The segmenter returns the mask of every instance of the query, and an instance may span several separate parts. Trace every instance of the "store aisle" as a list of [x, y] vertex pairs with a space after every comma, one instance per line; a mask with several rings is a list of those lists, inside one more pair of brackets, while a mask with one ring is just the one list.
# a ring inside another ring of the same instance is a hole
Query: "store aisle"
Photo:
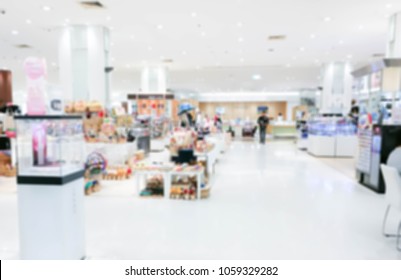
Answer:
[[[291, 142], [269, 142], [265, 147], [249, 142], [235, 142], [230, 150], [216, 166], [216, 179], [211, 198], [201, 201], [181, 201], [157, 199], [141, 199], [133, 195], [135, 188], [128, 183], [107, 187], [104, 193], [86, 198], [87, 249], [88, 259], [401, 259], [401, 254], [396, 252], [394, 240], [387, 240], [381, 236], [380, 229], [385, 203], [384, 198], [358, 185], [350, 178], [302, 151], [298, 151]], [[0, 195], [0, 259], [17, 257], [16, 199], [14, 194]]]

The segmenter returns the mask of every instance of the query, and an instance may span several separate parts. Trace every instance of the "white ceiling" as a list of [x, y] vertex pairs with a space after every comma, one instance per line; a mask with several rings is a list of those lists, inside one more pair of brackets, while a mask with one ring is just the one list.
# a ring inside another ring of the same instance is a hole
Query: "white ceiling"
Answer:
[[[6, 9], [6, 14], [0, 14], [0, 66], [12, 69], [17, 76], [22, 75], [21, 62], [27, 55], [39, 55], [47, 58], [53, 83], [57, 83], [57, 57], [58, 29], [65, 24], [101, 24], [112, 28], [112, 63], [116, 70], [113, 74], [113, 91], [134, 91], [138, 89], [139, 74], [138, 69], [145, 63], [160, 63], [163, 58], [174, 59], [170, 67], [170, 88], [188, 88], [200, 91], [228, 91], [249, 90], [253, 91], [290, 90], [301, 87], [316, 87], [319, 83], [319, 70], [322, 64], [330, 61], [349, 60], [354, 64], [363, 64], [372, 60], [372, 54], [385, 52], [386, 32], [389, 15], [401, 10], [401, 0], [363, 0], [231, 0], [148, 0], [144, 1], [100, 0], [106, 8], [102, 10], [88, 10], [83, 8], [74, 0], [1, 0], [0, 9]], [[287, 40], [276, 42], [267, 41], [268, 35], [287, 35]], [[16, 44], [31, 44], [32, 49], [17, 49]], [[261, 80], [251, 80], [254, 74], [261, 74]], [[44, 11], [43, 6], [51, 6], [51, 11]], [[18, 31], [17, 36], [11, 33]], [[325, 21], [328, 16], [331, 20]]]

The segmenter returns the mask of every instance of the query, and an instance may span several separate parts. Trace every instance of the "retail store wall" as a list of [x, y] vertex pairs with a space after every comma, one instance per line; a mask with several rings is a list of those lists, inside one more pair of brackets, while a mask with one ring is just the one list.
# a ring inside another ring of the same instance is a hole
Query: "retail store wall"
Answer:
[[12, 102], [12, 75], [10, 71], [0, 70], [0, 106], [9, 102]]
[[277, 118], [278, 114], [281, 112], [285, 120], [287, 116], [287, 101], [279, 101], [275, 102], [213, 102], [200, 102], [200, 111], [210, 116], [214, 116], [216, 113], [216, 108], [224, 108], [225, 112], [222, 119], [230, 119], [230, 120], [239, 118], [244, 119], [248, 118], [252, 120], [256, 120], [259, 115], [256, 109], [260, 106], [268, 106], [269, 110], [268, 115], [272, 118]]

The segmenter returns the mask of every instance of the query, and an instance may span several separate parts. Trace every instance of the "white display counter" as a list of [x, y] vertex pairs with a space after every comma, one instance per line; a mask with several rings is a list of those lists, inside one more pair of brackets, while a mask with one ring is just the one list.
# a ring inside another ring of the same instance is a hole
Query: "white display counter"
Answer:
[[307, 148], [309, 153], [315, 156], [328, 157], [334, 157], [335, 155], [335, 137], [325, 136], [321, 136], [309, 135], [308, 140]]
[[308, 153], [318, 157], [354, 157], [357, 146], [357, 135], [344, 136], [346, 135], [329, 136], [309, 135], [307, 141], [307, 147]]
[[336, 138], [336, 151], [335, 155], [338, 157], [355, 157], [358, 145], [358, 139], [356, 135], [346, 136], [337, 135]]
[[84, 193], [83, 189], [84, 183], [82, 176], [63, 185], [23, 184], [18, 184], [19, 227], [20, 239], [20, 254], [21, 259], [35, 260], [77, 260], [85, 258], [84, 204]]

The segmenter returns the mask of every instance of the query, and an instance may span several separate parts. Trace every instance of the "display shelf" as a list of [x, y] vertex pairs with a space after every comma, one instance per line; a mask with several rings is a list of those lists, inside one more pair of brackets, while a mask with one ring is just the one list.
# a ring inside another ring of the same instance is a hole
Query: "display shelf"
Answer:
[[[167, 170], [135, 170], [134, 174], [136, 179], [136, 183], [137, 191], [138, 195], [142, 197], [163, 197], [167, 198], [169, 193], [170, 187], [170, 178], [169, 171]], [[151, 188], [147, 185], [149, 177], [158, 177], [160, 176], [162, 180], [161, 184], [162, 183], [161, 187], [157, 187]], [[156, 194], [151, 192], [157, 189], [161, 189], [162, 194], [158, 193]], [[149, 193], [148, 195], [144, 195], [146, 190], [148, 189]]]
[[174, 170], [170, 172], [170, 178], [171, 180], [169, 186], [169, 193], [171, 193], [171, 187], [174, 175], [175, 176], [184, 176], [195, 177], [196, 179], [196, 199], [201, 199], [201, 188], [203, 181], [202, 179], [204, 178], [204, 169], [202, 168], [197, 169], [199, 170], [186, 170], [180, 171]]
[[334, 118], [332, 117], [328, 118], [320, 117], [308, 122], [308, 138], [307, 149], [310, 154], [320, 157], [354, 157], [357, 146], [356, 125], [350, 120], [342, 118]]

